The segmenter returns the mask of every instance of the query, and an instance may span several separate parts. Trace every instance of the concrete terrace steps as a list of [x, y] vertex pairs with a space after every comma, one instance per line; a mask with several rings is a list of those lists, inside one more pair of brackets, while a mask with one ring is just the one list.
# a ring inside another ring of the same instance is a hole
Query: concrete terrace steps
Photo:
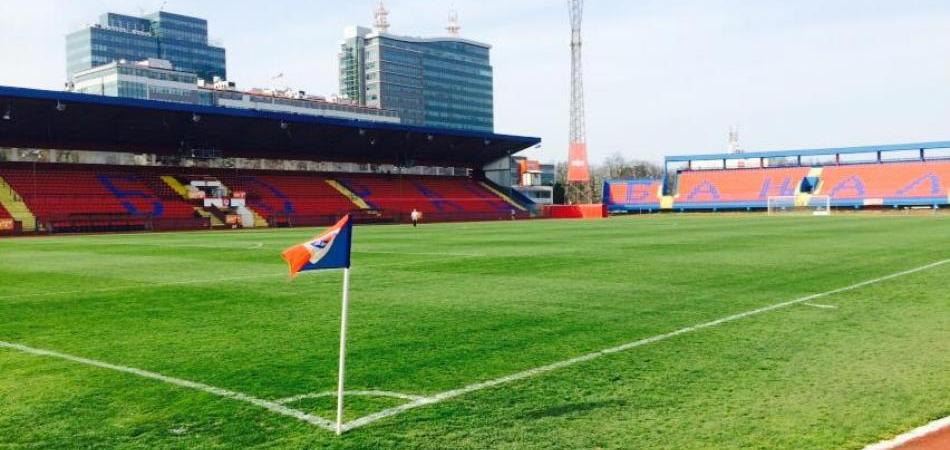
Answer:
[[22, 200], [22, 197], [0, 176], [0, 202], [15, 221], [21, 222], [23, 231], [36, 231], [36, 217]]
[[343, 185], [337, 181], [328, 178], [325, 182], [346, 197], [358, 207], [363, 210], [368, 210], [373, 209], [363, 199], [351, 191]]
[[[189, 198], [188, 189], [178, 180], [174, 176], [164, 175], [159, 177], [171, 190], [179, 195], [183, 199], [190, 202], [192, 199]], [[194, 209], [196, 213], [205, 218], [208, 218], [212, 227], [223, 227], [225, 224], [219, 218], [202, 207], [196, 206]]]
[[521, 211], [526, 211], [526, 208], [503, 193], [497, 190], [487, 183], [479, 181], [479, 185], [500, 198], [509, 204]]

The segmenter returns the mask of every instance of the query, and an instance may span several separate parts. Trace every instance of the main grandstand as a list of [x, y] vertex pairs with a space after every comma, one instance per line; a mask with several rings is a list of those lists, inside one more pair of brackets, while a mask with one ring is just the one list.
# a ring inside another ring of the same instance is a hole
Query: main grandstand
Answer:
[[[141, 164], [72, 164], [38, 159], [0, 162], [0, 227], [7, 233], [137, 230], [167, 230], [245, 227], [310, 226], [330, 223], [343, 214], [352, 214], [360, 222], [402, 222], [413, 208], [422, 211], [428, 221], [496, 220], [530, 216], [533, 205], [527, 198], [485, 179], [482, 166], [540, 143], [537, 138], [300, 115], [5, 87], [0, 87], [0, 106], [5, 114], [0, 122], [0, 147], [19, 152], [58, 150], [145, 155]], [[222, 167], [209, 163], [234, 158], [283, 162], [281, 170], [240, 167]], [[311, 171], [312, 162], [324, 163], [329, 169]], [[304, 169], [287, 170], [295, 162]]]
[[790, 206], [817, 206], [819, 198], [832, 208], [852, 209], [947, 208], [950, 203], [950, 141], [907, 144], [744, 153], [668, 156], [665, 161], [665, 175], [658, 179], [631, 179], [609, 180], [604, 184], [604, 201], [610, 211], [616, 213], [671, 211], [755, 211], [769, 208], [770, 199], [786, 199]]

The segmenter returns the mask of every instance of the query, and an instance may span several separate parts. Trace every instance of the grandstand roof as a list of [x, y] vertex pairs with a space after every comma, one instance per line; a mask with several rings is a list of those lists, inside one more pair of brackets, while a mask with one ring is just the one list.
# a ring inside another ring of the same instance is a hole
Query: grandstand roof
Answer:
[[541, 143], [539, 138], [450, 129], [423, 127], [283, 113], [174, 103], [0, 86], [0, 113], [10, 118], [0, 119], [0, 146], [11, 147], [92, 150], [171, 155], [197, 150], [214, 150], [227, 157], [267, 158], [387, 163], [471, 167], [477, 167]]
[[950, 141], [931, 142], [851, 147], [807, 149], [758, 152], [706, 154], [668, 156], [665, 159], [667, 163], [674, 162], [702, 161], [707, 160], [733, 160], [737, 159], [774, 158], [805, 156], [821, 156], [843, 154], [851, 154], [900, 151], [950, 148]]

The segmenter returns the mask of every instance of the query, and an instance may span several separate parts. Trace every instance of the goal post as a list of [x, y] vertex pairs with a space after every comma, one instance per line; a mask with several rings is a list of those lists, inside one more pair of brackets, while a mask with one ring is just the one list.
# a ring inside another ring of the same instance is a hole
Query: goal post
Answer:
[[830, 196], [824, 195], [813, 195], [809, 196], [769, 196], [767, 200], [768, 215], [785, 214], [808, 214], [818, 216], [827, 216], [831, 214]]

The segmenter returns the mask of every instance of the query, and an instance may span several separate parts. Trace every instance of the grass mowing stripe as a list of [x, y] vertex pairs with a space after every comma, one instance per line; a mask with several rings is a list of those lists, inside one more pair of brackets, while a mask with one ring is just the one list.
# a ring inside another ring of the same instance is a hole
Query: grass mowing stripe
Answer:
[[[225, 282], [230, 281], [239, 281], [276, 276], [276, 273], [265, 273], [267, 274], [249, 275], [212, 279], [204, 279], [182, 280], [156, 283], [152, 282], [145, 282], [136, 285], [89, 289], [65, 291], [42, 292], [21, 294], [16, 294], [0, 297], [0, 300], [48, 296], [78, 294], [120, 291], [131, 289], [195, 284]], [[279, 274], [285, 276], [287, 274]]]
[[[202, 279], [182, 280], [166, 282], [144, 282], [140, 284], [124, 286], [91, 289], [29, 293], [0, 296], [0, 300], [11, 300], [21, 298], [26, 298], [77, 294], [110, 292], [134, 289], [183, 285], [239, 281], [280, 276], [287, 277], [287, 273], [265, 273], [263, 274], [245, 275], [241, 276], [209, 279]], [[427, 258], [404, 262], [365, 265], [358, 268], [365, 269], [370, 269], [392, 267], [396, 266], [405, 267], [412, 264], [433, 262], [460, 257], [462, 255], [456, 255], [437, 258]], [[473, 257], [481, 255], [465, 255]]]
[[940, 261], [858, 283], [848, 286], [787, 301], [728, 316], [707, 322], [602, 350], [490, 380], [472, 384], [457, 389], [446, 391], [419, 399], [403, 405], [378, 412], [346, 423], [343, 427], [344, 432], [368, 425], [379, 420], [397, 415], [413, 409], [442, 402], [465, 394], [521, 380], [609, 355], [665, 340], [673, 337], [776, 310], [817, 299], [857, 289], [934, 268], [950, 262], [950, 258]]
[[[406, 400], [418, 400], [423, 398], [423, 396], [390, 391], [374, 390], [348, 390], [344, 392], [344, 396], [358, 396], [381, 397], [388, 397]], [[337, 397], [337, 390], [314, 393], [310, 393], [297, 395], [281, 399], [275, 400], [276, 403], [284, 404], [297, 402], [301, 400], [326, 397]]]
[[334, 429], [333, 424], [326, 419], [287, 407], [280, 403], [262, 399], [243, 393], [216, 387], [201, 383], [134, 368], [52, 351], [30, 347], [24, 345], [0, 341], [0, 348], [5, 348], [39, 356], [43, 356], [61, 359], [77, 363], [130, 374], [145, 378], [161, 381], [169, 384], [192, 389], [225, 398], [246, 402], [272, 412], [291, 417], [331, 431]]

